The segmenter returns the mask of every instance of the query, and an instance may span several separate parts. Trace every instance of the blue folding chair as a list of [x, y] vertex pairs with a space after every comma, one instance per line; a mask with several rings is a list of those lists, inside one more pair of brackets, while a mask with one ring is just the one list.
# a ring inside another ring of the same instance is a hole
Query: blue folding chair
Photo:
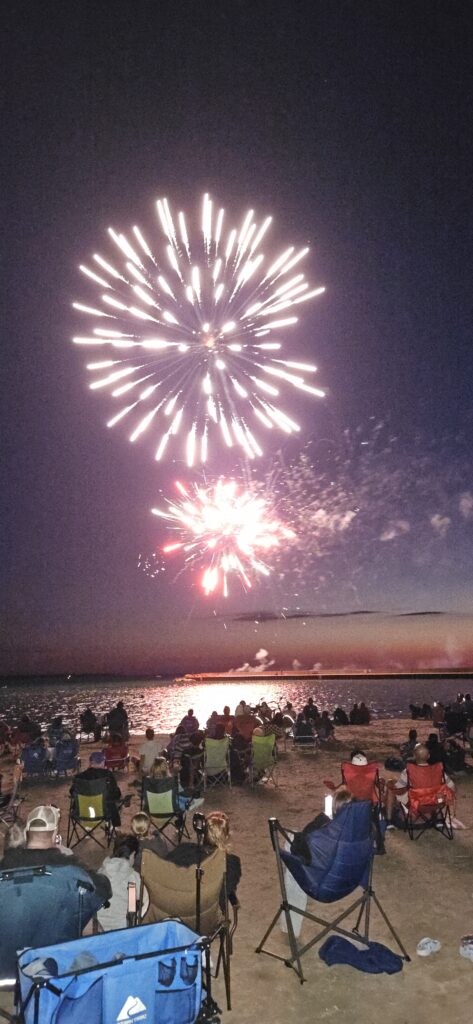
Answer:
[[21, 760], [24, 777], [46, 777], [50, 775], [51, 763], [48, 759], [47, 752], [41, 740], [38, 739], [24, 747], [21, 753]]
[[[281, 847], [280, 840], [290, 845], [293, 833], [282, 827], [276, 819], [269, 819], [270, 835], [276, 857], [281, 896], [281, 903], [256, 952], [265, 953], [293, 968], [302, 983], [305, 979], [302, 971], [301, 958], [312, 946], [333, 932], [349, 938], [355, 937], [368, 947], [371, 900], [378, 909], [406, 961], [410, 959], [380, 903], [372, 886], [373, 859], [375, 848], [372, 819], [372, 808], [370, 800], [351, 803], [342, 808], [332, 821], [320, 829], [307, 833], [306, 840], [310, 855], [310, 864]], [[353, 893], [359, 886], [362, 890], [361, 895], [331, 921], [290, 904], [288, 899], [284, 865], [307, 896], [321, 904], [335, 903]], [[290, 946], [290, 957], [284, 956], [265, 948], [265, 943], [282, 915], [284, 915]], [[302, 946], [298, 946], [292, 919], [293, 913], [322, 926], [313, 937]], [[355, 924], [351, 932], [341, 926], [343, 921], [358, 911]]]
[[49, 942], [53, 937], [55, 942], [66, 942], [80, 935], [85, 926], [103, 904], [103, 898], [97, 895], [91, 878], [87, 871], [80, 866], [67, 864], [6, 869], [0, 870], [0, 979], [2, 987], [11, 989], [15, 987], [17, 972], [17, 951], [33, 944]]
[[55, 750], [52, 768], [56, 775], [64, 774], [66, 777], [68, 771], [80, 771], [79, 745], [78, 740], [65, 732], [55, 745]]
[[[220, 1021], [218, 1008], [207, 991], [203, 1003], [202, 958], [209, 942], [178, 921], [168, 920], [160, 923], [110, 932], [62, 944], [26, 950], [18, 957], [18, 968], [22, 1011], [25, 1024], [80, 1024], [86, 1021], [102, 1024], [132, 1021], [136, 1024], [195, 1024], [202, 1009], [202, 1020]], [[36, 977], [27, 976], [35, 962], [46, 962], [49, 969], [48, 976]]]

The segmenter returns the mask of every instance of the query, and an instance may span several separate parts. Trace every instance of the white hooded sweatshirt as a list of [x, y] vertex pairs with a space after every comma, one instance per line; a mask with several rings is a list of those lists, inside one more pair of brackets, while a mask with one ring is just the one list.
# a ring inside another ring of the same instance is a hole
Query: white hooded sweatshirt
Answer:
[[[124, 857], [106, 857], [98, 872], [107, 876], [111, 882], [112, 894], [109, 908], [102, 907], [97, 913], [98, 921], [104, 931], [114, 930], [128, 927], [126, 917], [128, 905], [128, 882], [135, 882], [136, 886], [137, 898], [139, 898], [140, 890], [140, 876], [133, 868], [129, 859]], [[142, 914], [146, 911], [149, 904], [149, 898], [146, 889], [143, 889], [143, 903]]]

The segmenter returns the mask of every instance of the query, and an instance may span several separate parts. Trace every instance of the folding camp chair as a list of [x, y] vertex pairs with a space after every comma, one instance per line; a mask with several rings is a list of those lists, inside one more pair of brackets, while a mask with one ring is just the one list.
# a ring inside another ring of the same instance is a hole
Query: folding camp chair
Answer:
[[203, 783], [204, 791], [220, 784], [227, 784], [231, 790], [230, 758], [229, 754], [230, 744], [230, 738], [226, 736], [219, 740], [207, 738], [205, 742], [203, 776]]
[[[306, 839], [310, 852], [310, 865], [280, 846], [280, 840], [291, 843], [293, 836], [274, 819], [269, 819], [270, 835], [276, 858], [281, 895], [281, 902], [275, 915], [255, 952], [265, 953], [293, 968], [301, 982], [305, 980], [300, 959], [304, 954], [332, 931], [349, 938], [355, 937], [368, 947], [371, 904], [373, 901], [406, 961], [410, 959], [378, 899], [372, 885], [373, 856], [374, 852], [371, 802], [351, 802], [341, 809], [334, 819], [322, 828], [308, 833]], [[284, 866], [307, 896], [320, 903], [335, 903], [351, 894], [360, 886], [363, 892], [331, 921], [289, 903]], [[265, 943], [282, 915], [284, 915], [290, 946], [290, 956], [279, 954], [264, 947]], [[321, 926], [310, 940], [299, 946], [296, 938], [292, 915], [298, 915]], [[344, 920], [356, 912], [357, 916], [352, 932], [341, 926]]]
[[251, 747], [251, 754], [249, 766], [249, 782], [253, 787], [259, 782], [267, 783], [271, 781], [277, 786], [275, 775], [275, 771], [277, 763], [276, 744], [274, 733], [266, 736], [252, 736]]
[[112, 771], [121, 770], [128, 770], [129, 762], [128, 746], [124, 740], [119, 743], [114, 744], [112, 743], [104, 750], [105, 760], [105, 768]]
[[[219, 1012], [210, 992], [210, 977], [203, 1001], [202, 963], [209, 946], [208, 939], [197, 935], [179, 921], [169, 920], [159, 924], [105, 933], [61, 944], [26, 950], [20, 954], [18, 962], [22, 1017], [26, 1024], [44, 1024], [91, 1021], [97, 1024], [134, 1022], [194, 1024], [199, 1020], [220, 1024]], [[30, 977], [27, 972], [37, 960], [56, 962], [57, 972], [53, 977]]]
[[[222, 963], [228, 1009], [231, 1009], [230, 968], [231, 938], [236, 926], [236, 915], [234, 919], [234, 928], [230, 928], [225, 882], [226, 855], [223, 850], [217, 849], [202, 861], [200, 865], [180, 866], [167, 859], [159, 857], [152, 851], [145, 848], [142, 853], [141, 868], [141, 879], [149, 894], [149, 906], [143, 918], [143, 923], [162, 921], [169, 917], [177, 917], [190, 928], [201, 934], [209, 935], [211, 943], [218, 941], [219, 947], [216, 976]], [[224, 910], [220, 909], [223, 892]]]
[[373, 812], [373, 820], [376, 830], [378, 852], [384, 852], [384, 835], [383, 808], [385, 801], [385, 782], [380, 777], [378, 764], [374, 762], [364, 765], [357, 765], [349, 761], [341, 764], [342, 781], [356, 800], [366, 800], [371, 801]]
[[76, 772], [80, 770], [79, 744], [77, 740], [68, 734], [64, 734], [60, 740], [56, 743], [52, 766], [52, 770], [57, 776], [61, 774], [67, 775], [68, 771]]
[[176, 843], [167, 832], [172, 827], [177, 833], [177, 842], [180, 843], [183, 835], [189, 836], [186, 826], [186, 812], [192, 801], [192, 797], [186, 798], [179, 791], [179, 784], [177, 778], [169, 777], [153, 779], [144, 775], [142, 782], [141, 809], [146, 812], [159, 832], [166, 835], [175, 846]]
[[441, 763], [430, 765], [420, 765], [408, 763], [406, 767], [408, 784], [407, 793], [407, 805], [400, 804], [405, 814], [405, 826], [411, 840], [417, 839], [428, 829], [432, 828], [439, 832], [448, 839], [452, 840], [454, 835], [452, 825], [450, 806], [453, 801], [453, 792], [446, 784], [444, 771]]
[[[107, 796], [108, 787], [106, 779], [86, 780], [77, 775], [71, 788], [70, 803], [67, 837], [67, 845], [73, 848], [85, 839], [90, 838], [103, 848], [108, 847], [115, 834], [115, 827], [112, 821], [112, 815]], [[102, 836], [102, 842], [98, 836]]]
[[36, 740], [23, 748], [20, 759], [22, 764], [23, 778], [34, 777], [49, 777], [51, 770], [51, 763], [48, 759], [47, 751], [41, 740]]
[[80, 716], [79, 740], [82, 740], [82, 732], [88, 740], [91, 734], [93, 738], [97, 720], [96, 716], [90, 709], [86, 709]]
[[37, 943], [47, 942], [51, 940], [62, 943], [80, 936], [83, 929], [103, 903], [103, 899], [97, 896], [92, 880], [85, 869], [77, 865], [66, 864], [0, 870], [0, 977], [3, 988], [15, 988], [18, 951]]

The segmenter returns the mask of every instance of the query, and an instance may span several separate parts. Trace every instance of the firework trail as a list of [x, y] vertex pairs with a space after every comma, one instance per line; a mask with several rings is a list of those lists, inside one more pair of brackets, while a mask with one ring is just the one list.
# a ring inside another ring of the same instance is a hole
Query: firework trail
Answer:
[[219, 480], [216, 484], [205, 488], [197, 485], [187, 488], [180, 482], [175, 483], [180, 498], [168, 501], [166, 510], [152, 509], [153, 513], [170, 523], [176, 539], [163, 546], [162, 551], [167, 555], [178, 551], [182, 553], [187, 567], [201, 571], [201, 584], [206, 595], [220, 591], [224, 597], [228, 596], [229, 578], [237, 576], [245, 590], [251, 588], [255, 575], [269, 576], [271, 569], [262, 558], [282, 545], [284, 547], [294, 540], [296, 534], [277, 519], [264, 499], [250, 490], [240, 488], [236, 482]]
[[188, 465], [207, 460], [211, 440], [243, 452], [249, 460], [262, 454], [261, 433], [278, 429], [290, 435], [301, 427], [279, 404], [280, 389], [289, 386], [322, 398], [325, 392], [307, 381], [304, 375], [316, 373], [314, 364], [282, 358], [281, 333], [296, 324], [299, 305], [324, 292], [324, 287], [310, 288], [299, 266], [309, 249], [287, 248], [275, 258], [266, 257], [259, 249], [272, 221], [269, 216], [258, 226], [250, 209], [239, 227], [227, 229], [224, 209], [217, 211], [208, 195], [204, 195], [198, 244], [194, 245], [183, 212], [175, 218], [166, 199], [157, 200], [157, 214], [165, 239], [159, 259], [139, 228], [135, 226], [128, 237], [109, 228], [110, 238], [119, 253], [110, 259], [94, 253], [91, 264], [79, 267], [100, 299], [74, 303], [75, 309], [89, 318], [87, 333], [73, 338], [76, 344], [102, 353], [86, 367], [92, 376], [90, 388], [110, 391], [119, 408], [108, 421], [109, 428], [123, 419], [129, 424], [129, 439], [133, 442], [146, 433], [154, 439], [156, 460], [162, 459], [171, 441], [179, 436]]

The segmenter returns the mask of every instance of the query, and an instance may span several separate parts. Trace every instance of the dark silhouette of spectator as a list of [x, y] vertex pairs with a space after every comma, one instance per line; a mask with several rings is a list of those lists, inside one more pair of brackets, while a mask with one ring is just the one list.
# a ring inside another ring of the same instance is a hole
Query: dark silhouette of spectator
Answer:
[[359, 717], [359, 725], [369, 725], [371, 719], [370, 712], [365, 703], [361, 702], [358, 713]]
[[127, 740], [129, 736], [128, 716], [123, 704], [123, 701], [120, 700], [114, 708], [108, 713], [108, 729], [110, 734], [118, 734], [125, 740]]
[[349, 719], [346, 713], [342, 708], [338, 706], [335, 710], [333, 716], [333, 721], [336, 726], [345, 726], [349, 724]]

